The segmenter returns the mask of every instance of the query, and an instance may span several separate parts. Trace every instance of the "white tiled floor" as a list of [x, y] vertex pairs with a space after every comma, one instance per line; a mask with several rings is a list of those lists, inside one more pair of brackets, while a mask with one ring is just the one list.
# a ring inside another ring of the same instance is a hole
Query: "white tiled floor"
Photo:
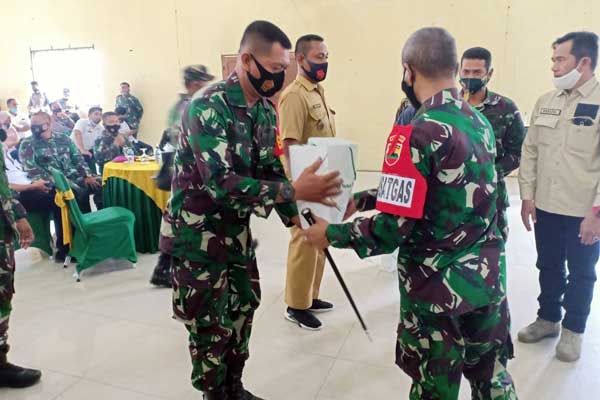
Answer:
[[[14, 362], [43, 369], [43, 380], [38, 386], [24, 390], [0, 390], [1, 400], [97, 400], [202, 399], [189, 383], [190, 366], [188, 358], [185, 329], [170, 318], [170, 290], [152, 288], [148, 282], [157, 255], [141, 255], [135, 270], [125, 263], [108, 263], [84, 274], [82, 283], [75, 283], [71, 277], [72, 267], [67, 270], [47, 259], [42, 259], [36, 249], [17, 252], [16, 294], [10, 332], [12, 346], [11, 357]], [[378, 265], [379, 260], [360, 260], [351, 252], [334, 251], [334, 256], [369, 326], [374, 342], [367, 342], [332, 272], [327, 270], [322, 289], [323, 298], [334, 301], [338, 307], [333, 313], [321, 315], [326, 328], [319, 332], [302, 331], [283, 319], [283, 292], [288, 234], [275, 217], [267, 221], [254, 220], [254, 231], [259, 243], [258, 255], [264, 300], [257, 314], [245, 382], [252, 391], [270, 400], [365, 400], [406, 399], [410, 381], [393, 363], [398, 304], [397, 278], [394, 273], [385, 272]], [[562, 399], [596, 399], [600, 390], [600, 318], [595, 300], [581, 360], [574, 364], [564, 364], [554, 358], [554, 339], [534, 345], [515, 343], [517, 358], [509, 364], [521, 399], [541, 400]], [[510, 209], [511, 235], [508, 246], [509, 288], [514, 332], [532, 319], [536, 311], [537, 278], [533, 237], [521, 227], [518, 208]], [[359, 186], [365, 188], [377, 182], [375, 174], [361, 174]], [[463, 385], [461, 399], [470, 399], [467, 385]], [[513, 196], [513, 203], [518, 206], [518, 199]]]

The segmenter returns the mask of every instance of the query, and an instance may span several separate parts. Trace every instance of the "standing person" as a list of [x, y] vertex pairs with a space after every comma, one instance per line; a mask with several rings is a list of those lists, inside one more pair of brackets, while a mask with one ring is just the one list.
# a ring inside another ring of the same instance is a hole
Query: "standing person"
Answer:
[[101, 209], [103, 204], [101, 178], [91, 172], [85, 161], [70, 138], [66, 135], [53, 133], [51, 129], [51, 117], [46, 113], [40, 112], [32, 115], [32, 136], [24, 139], [21, 143], [19, 151], [19, 159], [24, 170], [32, 181], [43, 180], [54, 183], [51, 171], [52, 167], [63, 173], [75, 195], [78, 204], [83, 213], [91, 212], [90, 195], [92, 195], [97, 209]]
[[39, 85], [37, 81], [32, 81], [31, 84], [32, 93], [29, 100], [28, 105], [28, 111], [30, 115], [40, 111], [47, 111], [49, 106], [49, 102], [47, 97], [45, 93], [41, 92]]
[[94, 173], [96, 173], [96, 164], [93, 152], [96, 139], [103, 133], [103, 127], [101, 123], [102, 117], [102, 108], [95, 106], [88, 109], [88, 118], [81, 119], [77, 121], [72, 131], [71, 138], [76, 145], [78, 150], [84, 158], [90, 169]]
[[[300, 37], [296, 42], [295, 55], [298, 66], [298, 76], [282, 93], [278, 107], [280, 129], [284, 143], [285, 157], [289, 159], [289, 146], [297, 144], [306, 144], [310, 137], [335, 137], [334, 113], [325, 100], [324, 89], [320, 83], [325, 80], [328, 68], [328, 50], [323, 38], [317, 35], [310, 34]], [[323, 253], [303, 240], [302, 231], [299, 227], [292, 227], [288, 253], [285, 295], [284, 301], [288, 306], [284, 315], [286, 319], [307, 330], [320, 330], [322, 326], [321, 322], [313, 313], [332, 311], [333, 304], [319, 299], [319, 292], [324, 270], [325, 258]], [[288, 177], [290, 173], [289, 164], [287, 166]]]
[[381, 212], [369, 218], [359, 218], [347, 224], [328, 225], [322, 218], [306, 232], [307, 240], [319, 248], [333, 247], [354, 249], [361, 258], [399, 250], [398, 265], [401, 304], [396, 355], [396, 362], [413, 380], [409, 399], [458, 399], [462, 374], [470, 381], [473, 399], [517, 399], [511, 377], [506, 368], [512, 349], [509, 333], [509, 315], [506, 297], [506, 281], [504, 242], [496, 222], [496, 192], [495, 145], [493, 129], [485, 117], [462, 100], [455, 86], [457, 59], [455, 41], [446, 30], [439, 28], [422, 28], [410, 36], [402, 51], [404, 74], [402, 86], [417, 112], [410, 125], [394, 127], [388, 139], [379, 189], [362, 193], [349, 207], [361, 210], [376, 209]]
[[321, 162], [313, 163], [293, 185], [287, 180], [280, 159], [274, 155], [276, 139], [276, 113], [268, 99], [281, 89], [289, 62], [290, 41], [278, 27], [267, 21], [255, 21], [248, 26], [243, 35], [234, 72], [225, 80], [209, 86], [190, 103], [184, 119], [175, 161], [175, 173], [167, 218], [171, 225], [170, 240], [161, 241], [162, 250], [173, 255], [173, 306], [175, 317], [184, 323], [189, 333], [189, 346], [192, 363], [192, 383], [208, 400], [239, 399], [260, 400], [244, 389], [242, 382], [243, 369], [249, 354], [248, 348], [254, 312], [260, 303], [260, 285], [253, 241], [249, 226], [251, 214], [266, 218], [274, 208], [285, 224], [299, 223], [294, 201], [301, 199], [332, 204], [327, 198], [340, 192], [341, 181], [337, 172], [321, 176], [314, 175]]
[[487, 86], [491, 79], [494, 72], [492, 65], [492, 56], [489, 50], [481, 47], [475, 47], [467, 50], [462, 54], [460, 70], [460, 81], [463, 88], [463, 97], [467, 98], [468, 102], [485, 116], [493, 126], [496, 142], [496, 159], [495, 163], [498, 177], [497, 189], [498, 195], [498, 225], [506, 242], [509, 230], [507, 212], [509, 205], [509, 197], [505, 179], [508, 175], [519, 167], [521, 152], [521, 148], [525, 135], [525, 128], [519, 111], [515, 103], [508, 98], [492, 91], [488, 90]]
[[[13, 241], [16, 236], [22, 248], [27, 248], [32, 242], [34, 238], [32, 230], [25, 217], [26, 213], [22, 205], [12, 197], [5, 170], [4, 158], [0, 151], [0, 202], [2, 206], [0, 210], [0, 387], [22, 388], [32, 386], [40, 380], [42, 373], [38, 370], [28, 369], [14, 365], [8, 362], [7, 355], [9, 351], [8, 336], [9, 319], [11, 312], [11, 304], [14, 291], [14, 282], [15, 266]], [[0, 139], [5, 141], [6, 137], [4, 130], [0, 127]]]
[[[530, 231], [534, 222], [540, 290], [537, 320], [518, 333], [518, 339], [525, 343], [535, 343], [547, 337], [561, 336], [556, 349], [556, 356], [560, 361], [571, 362], [580, 358], [582, 340], [590, 310], [596, 278], [595, 267], [599, 257], [600, 219], [600, 127], [600, 86], [594, 74], [598, 59], [598, 36], [591, 32], [571, 32], [553, 42], [552, 68], [556, 90], [541, 96], [534, 107], [530, 127], [523, 146], [523, 153], [519, 176], [520, 191], [522, 202], [521, 216], [526, 229]], [[561, 307], [566, 310], [564, 318]], [[567, 277], [565, 262], [569, 272]]]
[[126, 82], [122, 82], [120, 85], [120, 89], [121, 93], [116, 98], [115, 110], [118, 107], [124, 107], [127, 111], [127, 117], [126, 121], [132, 131], [132, 134], [137, 137], [139, 127], [144, 111], [143, 107], [139, 99], [130, 93], [130, 85]]
[[68, 88], [64, 88], [63, 90], [63, 94], [62, 98], [57, 101], [61, 105], [62, 111], [63, 109], [66, 114], [70, 114], [70, 112], [73, 107], [69, 104], [70, 96], [70, 89]]
[[[170, 190], [172, 177], [172, 163], [179, 136], [182, 130], [182, 120], [184, 112], [187, 108], [194, 94], [204, 87], [215, 78], [210, 74], [204, 65], [193, 65], [186, 68], [183, 73], [184, 81], [186, 92], [173, 107], [170, 111], [168, 116], [167, 123], [168, 128], [164, 131], [160, 142], [159, 147], [163, 153], [162, 158], [165, 165], [161, 166], [161, 170], [156, 179], [157, 184], [164, 190]], [[171, 268], [172, 258], [170, 254], [161, 251], [158, 258], [156, 265], [150, 280], [151, 285], [165, 287], [172, 287], [172, 277]]]

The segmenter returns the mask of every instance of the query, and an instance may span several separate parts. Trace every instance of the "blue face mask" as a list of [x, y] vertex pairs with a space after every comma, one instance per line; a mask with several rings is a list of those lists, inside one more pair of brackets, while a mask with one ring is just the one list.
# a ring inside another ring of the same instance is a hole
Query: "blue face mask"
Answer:
[[9, 112], [16, 115], [18, 111], [17, 108], [9, 108]]

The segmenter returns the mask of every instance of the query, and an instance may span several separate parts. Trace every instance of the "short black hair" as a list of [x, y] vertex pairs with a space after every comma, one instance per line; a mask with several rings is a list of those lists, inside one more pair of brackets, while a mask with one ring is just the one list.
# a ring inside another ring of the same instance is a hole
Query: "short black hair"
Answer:
[[122, 82], [121, 81], [120, 86], [124, 85], [128, 85], [126, 86], [130, 87], [130, 84], [127, 82]]
[[6, 102], [6, 104], [8, 107], [10, 103], [14, 101], [16, 101], [16, 99], [14, 98], [8, 98]]
[[555, 40], [552, 45], [553, 48], [560, 44], [564, 43], [568, 41], [572, 41], [571, 54], [576, 57], [577, 62], [584, 57], [589, 57], [591, 60], [591, 64], [592, 70], [595, 70], [598, 59], [598, 35], [592, 32], [584, 31], [580, 31], [576, 32], [571, 32]]
[[102, 111], [103, 111], [101, 107], [97, 106], [92, 106], [88, 111], [88, 116], [94, 112], [99, 111], [102, 113]]
[[461, 66], [464, 59], [470, 59], [483, 60], [485, 63], [486, 70], [489, 71], [491, 66], [492, 61], [492, 57], [491, 53], [488, 49], [481, 47], [474, 47], [466, 50], [463, 54], [461, 58]]
[[248, 44], [251, 47], [253, 51], [260, 52], [268, 51], [274, 43], [280, 43], [283, 48], [288, 50], [291, 49], [291, 43], [288, 37], [279, 27], [268, 21], [259, 20], [253, 22], [247, 26], [243, 34], [240, 44], [240, 49]]
[[107, 111], [109, 112], [106, 112], [102, 114], [102, 118], [103, 120], [109, 117], [114, 116], [118, 116], [117, 113], [111, 111]]
[[443, 28], [433, 27], [428, 27], [417, 30], [409, 37], [402, 51], [402, 62], [407, 64], [418, 71], [427, 78], [435, 79], [442, 78], [454, 77], [458, 68], [456, 45], [455, 40], [449, 32]]
[[311, 42], [314, 41], [322, 42], [325, 40], [321, 36], [314, 34], [309, 34], [301, 36], [296, 42], [295, 47], [295, 54], [302, 54], [306, 56]]
[[127, 109], [124, 107], [120, 106], [115, 109], [115, 113], [118, 115], [126, 115], [127, 113]]

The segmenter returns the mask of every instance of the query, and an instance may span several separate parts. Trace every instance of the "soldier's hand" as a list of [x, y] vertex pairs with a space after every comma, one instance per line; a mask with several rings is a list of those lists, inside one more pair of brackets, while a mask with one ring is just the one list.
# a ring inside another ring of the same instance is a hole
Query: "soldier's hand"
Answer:
[[19, 238], [20, 248], [27, 249], [34, 240], [34, 235], [31, 227], [28, 222], [24, 217], [16, 221], [16, 228], [19, 234]]
[[323, 249], [328, 248], [330, 244], [327, 238], [326, 233], [329, 223], [325, 220], [319, 217], [315, 216], [315, 223], [311, 227], [303, 231], [304, 240], [305, 240], [313, 246], [319, 249]]
[[522, 221], [527, 231], [531, 231], [532, 227], [531, 223], [532, 221], [534, 225], [537, 221], [535, 203], [533, 200], [522, 200], [521, 215]]
[[580, 226], [579, 236], [582, 244], [587, 245], [591, 245], [600, 240], [600, 218], [592, 212], [589, 212], [585, 217]]
[[338, 171], [335, 171], [322, 175], [315, 174], [323, 162], [320, 158], [304, 170], [297, 180], [293, 182], [295, 193], [295, 200], [302, 200], [319, 203], [329, 206], [336, 206], [336, 203], [330, 198], [337, 196], [342, 192], [341, 188], [342, 180]]
[[95, 176], [89, 176], [85, 178], [85, 184], [93, 188], [98, 188], [102, 186]]
[[114, 144], [120, 147], [124, 146], [126, 141], [126, 139], [122, 134], [118, 134], [115, 138], [114, 140]]
[[37, 190], [45, 192], [49, 192], [50, 190], [51, 189], [47, 186], [49, 182], [42, 179], [41, 179], [31, 183], [32, 186], [34, 190]]

